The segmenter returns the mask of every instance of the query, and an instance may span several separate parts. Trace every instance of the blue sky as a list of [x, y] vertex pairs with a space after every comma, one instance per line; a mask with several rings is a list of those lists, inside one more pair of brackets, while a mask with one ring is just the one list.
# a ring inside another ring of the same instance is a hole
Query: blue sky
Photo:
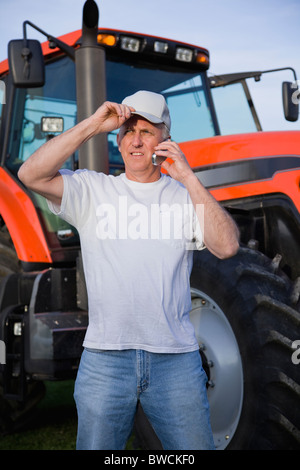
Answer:
[[[299, 50], [300, 36], [299, 22], [300, 16], [300, 0], [199, 0], [123, 0], [96, 0], [100, 13], [99, 26], [133, 31], [175, 39], [205, 47], [210, 51], [211, 63], [209, 74], [231, 73], [239, 71], [262, 70], [290, 66], [294, 67], [300, 81], [300, 54]], [[22, 21], [30, 20], [49, 33], [58, 36], [81, 28], [81, 17], [84, 0], [0, 0], [0, 60], [7, 58], [7, 41], [22, 37]], [[292, 80], [292, 74], [288, 72], [265, 75], [260, 83], [249, 82], [251, 92], [265, 130], [300, 130], [300, 120], [296, 123], [287, 123], [283, 117], [281, 94], [281, 81]], [[28, 37], [45, 41], [41, 35], [29, 28]]]

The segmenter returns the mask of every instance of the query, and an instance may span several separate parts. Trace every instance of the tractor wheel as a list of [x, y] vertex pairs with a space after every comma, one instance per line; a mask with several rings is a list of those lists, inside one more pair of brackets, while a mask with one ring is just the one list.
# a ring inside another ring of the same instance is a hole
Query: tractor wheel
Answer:
[[6, 276], [13, 273], [20, 271], [20, 264], [9, 233], [5, 225], [1, 226], [0, 224], [0, 282]]
[[20, 402], [16, 400], [8, 400], [3, 397], [3, 388], [0, 380], [0, 435], [4, 435], [15, 432], [22, 428], [33, 420], [36, 415], [36, 407], [37, 405], [45, 395], [46, 389], [43, 382], [33, 382], [27, 385], [27, 394], [24, 401]]
[[[20, 402], [15, 400], [7, 400], [3, 395], [3, 387], [2, 372], [6, 366], [4, 363], [0, 367], [0, 434], [3, 434], [14, 431], [22, 426], [31, 419], [35, 408], [38, 402], [42, 399], [45, 394], [45, 385], [41, 382], [31, 382], [27, 384], [27, 394], [24, 401]], [[20, 264], [8, 231], [5, 225], [0, 226], [0, 282], [6, 276], [21, 271]], [[2, 333], [0, 330], [0, 338], [2, 337]]]
[[[206, 250], [195, 253], [194, 266], [191, 278], [192, 309], [190, 315], [197, 337], [201, 354], [208, 366], [208, 397], [210, 404], [212, 428], [217, 449], [268, 449], [285, 450], [300, 449], [300, 365], [294, 363], [292, 358], [294, 351], [292, 345], [295, 340], [299, 340], [300, 313], [291, 307], [290, 299], [292, 291], [291, 281], [279, 270], [276, 260], [272, 261], [259, 252], [246, 248], [241, 248], [236, 256], [227, 260], [219, 260]], [[143, 422], [146, 418], [140, 412], [136, 419], [137, 435], [141, 434], [143, 443], [147, 440], [143, 434]], [[145, 428], [150, 433], [149, 426]]]

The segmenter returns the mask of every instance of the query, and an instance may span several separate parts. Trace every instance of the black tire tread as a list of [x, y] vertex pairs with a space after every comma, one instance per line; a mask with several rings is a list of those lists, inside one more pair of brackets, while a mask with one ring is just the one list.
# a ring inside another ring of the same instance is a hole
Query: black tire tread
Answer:
[[[245, 373], [245, 406], [250, 409], [242, 415], [238, 429], [228, 448], [277, 449], [300, 449], [300, 415], [299, 411], [300, 397], [300, 368], [292, 363], [291, 357], [293, 352], [292, 345], [294, 340], [299, 339], [300, 313], [291, 306], [290, 296], [292, 284], [285, 274], [279, 271], [274, 272], [273, 262], [259, 252], [242, 247], [236, 257], [226, 260], [218, 260], [208, 252], [195, 254], [195, 270], [191, 278], [192, 286], [199, 288], [199, 279], [203, 278], [201, 271], [209, 271], [212, 280], [215, 275], [215, 281], [209, 293], [214, 300], [214, 291], [217, 285], [226, 284], [223, 291], [231, 300], [231, 307], [228, 302], [221, 307], [225, 314], [228, 308], [232, 311], [228, 318], [235, 332], [240, 349]], [[239, 426], [249, 429], [239, 433]], [[252, 401], [257, 403], [251, 405]]]

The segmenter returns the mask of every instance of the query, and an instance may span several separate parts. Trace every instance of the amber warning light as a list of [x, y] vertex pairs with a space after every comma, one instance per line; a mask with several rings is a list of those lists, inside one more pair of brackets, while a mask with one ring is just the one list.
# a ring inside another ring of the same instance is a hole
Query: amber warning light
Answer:
[[103, 44], [109, 46], [115, 46], [117, 41], [116, 37], [114, 35], [108, 34], [99, 34], [98, 33], [97, 40], [99, 44]]

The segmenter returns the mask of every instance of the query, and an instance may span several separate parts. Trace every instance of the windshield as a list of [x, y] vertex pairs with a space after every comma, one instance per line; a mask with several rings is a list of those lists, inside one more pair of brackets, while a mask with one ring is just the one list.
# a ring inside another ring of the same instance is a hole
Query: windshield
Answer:
[[[111, 101], [120, 102], [127, 96], [143, 89], [161, 93], [165, 96], [170, 109], [172, 124], [171, 134], [174, 141], [181, 142], [216, 135], [207, 94], [205, 76], [198, 72], [194, 72], [160, 66], [125, 63], [107, 60], [107, 99]], [[75, 77], [75, 64], [71, 59], [65, 57], [47, 64], [46, 69], [46, 81], [44, 87], [27, 89], [16, 89], [6, 164], [10, 171], [16, 175], [21, 164], [39, 147], [58, 133], [53, 131], [44, 132], [41, 126], [42, 118], [47, 117], [62, 118], [64, 131], [74, 126], [77, 122], [76, 90]], [[54, 232], [61, 244], [71, 244], [78, 243], [77, 232], [66, 223], [49, 212], [45, 199], [34, 194], [46, 231], [50, 235], [49, 240], [53, 240]], [[108, 135], [110, 168], [110, 173], [117, 174], [124, 170], [122, 158], [118, 150], [116, 139], [117, 131]], [[65, 168], [76, 169], [78, 155], [74, 153], [65, 164]]]
[[[165, 97], [169, 106], [172, 120], [172, 139], [178, 142], [182, 142], [215, 135], [215, 131], [208, 102], [204, 76], [200, 73], [162, 69], [138, 66], [130, 64], [110, 61], [108, 60], [106, 65], [107, 71], [107, 99], [111, 101], [120, 102], [127, 96], [141, 89], [162, 93]], [[44, 87], [25, 90], [17, 90], [9, 150], [8, 167], [16, 174], [19, 167], [32, 153], [56, 133], [42, 132], [41, 127], [41, 119], [46, 116], [63, 118], [63, 129], [67, 130], [77, 123], [76, 102], [75, 65], [69, 58], [66, 57], [46, 65], [46, 82]], [[119, 154], [115, 138], [117, 131], [108, 137], [109, 141], [110, 159], [110, 164], [123, 163]], [[73, 168], [73, 163], [78, 158], [76, 154], [64, 165], [69, 168]], [[112, 165], [112, 173], [116, 165]]]

